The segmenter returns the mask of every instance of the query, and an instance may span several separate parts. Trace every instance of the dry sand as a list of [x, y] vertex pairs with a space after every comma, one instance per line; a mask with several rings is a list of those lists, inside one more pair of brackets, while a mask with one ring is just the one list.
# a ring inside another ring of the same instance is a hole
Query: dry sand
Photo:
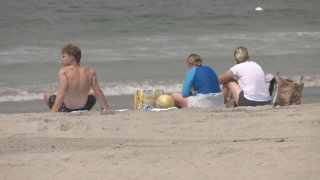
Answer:
[[112, 114], [103, 114], [97, 111], [79, 114], [44, 113], [0, 114], [0, 180], [14, 180], [30, 179], [34, 180], [57, 179], [88, 179], [92, 180], [101, 179], [225, 179], [320, 179], [320, 103], [277, 108], [269, 106], [253, 108], [240, 108], [219, 110], [199, 109], [188, 109], [159, 112], [141, 112], [137, 111], [119, 112]]

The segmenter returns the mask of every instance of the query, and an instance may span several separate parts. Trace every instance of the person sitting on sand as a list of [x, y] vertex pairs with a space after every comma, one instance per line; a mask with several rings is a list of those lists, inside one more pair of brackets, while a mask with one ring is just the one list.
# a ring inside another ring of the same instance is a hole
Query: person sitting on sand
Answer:
[[202, 58], [197, 54], [190, 54], [187, 59], [187, 67], [188, 69], [185, 75], [183, 87], [181, 92], [176, 92], [171, 95], [174, 101], [176, 106], [181, 108], [188, 107], [192, 107], [215, 108], [224, 108], [223, 96], [219, 84], [218, 78], [214, 70], [208, 66], [202, 66]]
[[227, 71], [223, 74], [219, 76], [219, 80], [220, 84], [223, 84], [222, 89], [225, 99], [225, 103], [231, 97], [227, 97], [229, 93], [228, 92], [232, 93], [233, 98], [238, 106], [249, 106], [266, 105], [271, 103], [271, 98], [265, 78], [265, 74], [263, 70], [260, 65], [253, 61], [249, 61], [249, 55], [248, 50], [244, 47], [237, 47], [234, 52], [234, 57], [237, 64], [232, 67]]
[[[60, 68], [58, 74], [60, 82], [58, 91], [57, 95], [53, 94], [54, 93], [48, 91], [43, 94], [45, 102], [46, 102], [50, 109], [50, 112], [67, 112], [83, 110], [89, 110], [93, 108], [97, 99], [100, 104], [104, 110], [109, 111], [110, 109], [106, 99], [102, 91], [99, 86], [97, 79], [96, 73], [94, 69], [90, 67], [80, 66], [81, 50], [76, 45], [69, 44], [62, 48], [61, 52], [62, 56], [61, 61], [64, 67]], [[93, 90], [94, 94], [89, 94], [91, 87]]]

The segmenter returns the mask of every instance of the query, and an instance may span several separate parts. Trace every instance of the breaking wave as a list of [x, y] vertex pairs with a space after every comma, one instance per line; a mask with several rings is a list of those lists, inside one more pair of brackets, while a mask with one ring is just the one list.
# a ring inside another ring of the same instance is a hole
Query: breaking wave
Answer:
[[[137, 82], [116, 82], [104, 83], [100, 84], [101, 88], [106, 96], [132, 95], [134, 92], [134, 90], [147, 89], [162, 89], [165, 93], [169, 93], [180, 90], [182, 86], [182, 82], [174, 81], [167, 81], [169, 82], [161, 81], [153, 81], [149, 81]], [[18, 88], [0, 87], [0, 102], [17, 101], [23, 101], [42, 100], [42, 93], [46, 90], [50, 90], [56, 93], [57, 89], [51, 84], [46, 85], [36, 86], [35, 85]], [[320, 87], [320, 75], [310, 75], [308, 76], [304, 76], [305, 87]], [[292, 76], [288, 78], [294, 79], [298, 79], [298, 76]]]

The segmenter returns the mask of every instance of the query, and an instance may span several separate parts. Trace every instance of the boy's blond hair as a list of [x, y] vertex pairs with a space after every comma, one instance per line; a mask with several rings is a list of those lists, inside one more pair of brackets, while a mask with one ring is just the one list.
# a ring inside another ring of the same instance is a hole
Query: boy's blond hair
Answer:
[[75, 59], [76, 63], [78, 64], [80, 63], [81, 55], [81, 51], [79, 47], [75, 45], [71, 44], [69, 44], [65, 46], [61, 49], [61, 54], [65, 53], [69, 55], [72, 55]]

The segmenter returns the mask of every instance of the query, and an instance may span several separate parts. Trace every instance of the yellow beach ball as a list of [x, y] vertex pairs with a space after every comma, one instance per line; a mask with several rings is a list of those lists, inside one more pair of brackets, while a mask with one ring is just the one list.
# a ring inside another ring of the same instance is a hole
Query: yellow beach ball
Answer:
[[156, 105], [159, 108], [165, 108], [174, 107], [175, 103], [174, 105], [174, 101], [173, 99], [170, 95], [164, 94], [160, 96], [159, 96], [157, 100]]

